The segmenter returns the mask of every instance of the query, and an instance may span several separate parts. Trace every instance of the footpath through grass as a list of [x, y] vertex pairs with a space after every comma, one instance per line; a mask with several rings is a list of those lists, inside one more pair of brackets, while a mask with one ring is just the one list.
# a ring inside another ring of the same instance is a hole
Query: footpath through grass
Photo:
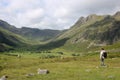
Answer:
[[[8, 76], [8, 80], [119, 80], [120, 78], [120, 58], [109, 58], [105, 60], [105, 62], [107, 65], [107, 67], [102, 67], [100, 66], [99, 55], [95, 55], [83, 57], [69, 57], [59, 58], [61, 57], [55, 58], [45, 59], [41, 59], [38, 57], [32, 57], [22, 56], [21, 58], [15, 57], [17, 56], [12, 56], [1, 54], [0, 55], [0, 76], [6, 75]], [[49, 74], [41, 75], [37, 74], [37, 69], [39, 68], [43, 69], [47, 69], [51, 72]], [[33, 72], [34, 76], [32, 76], [26, 77], [25, 75]]]

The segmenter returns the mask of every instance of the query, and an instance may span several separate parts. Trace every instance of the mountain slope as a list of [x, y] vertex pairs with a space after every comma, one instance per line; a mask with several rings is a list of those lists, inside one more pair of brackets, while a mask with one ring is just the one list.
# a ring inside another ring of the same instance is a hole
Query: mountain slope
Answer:
[[23, 38], [20, 36], [9, 31], [2, 28], [0, 28], [0, 51], [4, 51], [18, 47], [25, 45], [27, 41]]
[[[3, 25], [3, 23], [1, 28], [5, 28], [4, 29], [14, 33], [14, 34], [18, 34], [23, 36], [29, 39], [36, 40], [34, 39], [42, 41], [51, 40], [51, 42], [43, 45], [37, 45], [37, 50], [54, 49], [59, 47], [60, 48], [70, 51], [74, 51], [78, 52], [83, 51], [87, 51], [91, 49], [95, 49], [97, 47], [108, 45], [113, 45], [120, 42], [120, 12], [115, 13], [117, 14], [111, 15], [98, 15], [94, 14], [90, 15], [87, 17], [80, 17], [80, 18], [70, 29], [62, 31], [54, 30], [41, 30], [33, 28], [25, 28], [27, 27], [19, 28], [15, 28], [14, 26], [10, 26], [9, 28], [3, 26], [6, 26], [5, 24]], [[16, 44], [11, 46], [15, 46], [18, 43], [20, 43], [19, 40], [23, 40], [21, 39], [18, 40], [18, 37], [17, 39], [12, 38], [12, 41]], [[9, 41], [11, 41], [11, 37], [10, 36], [7, 45], [11, 45]], [[2, 34], [0, 35], [3, 35], [4, 31]], [[9, 35], [7, 34], [8, 35], [4, 35], [5, 36]], [[6, 38], [5, 38], [6, 40], [8, 39]]]
[[31, 28], [23, 27], [19, 30], [19, 34], [29, 39], [33, 40], [46, 41], [51, 39], [55, 37], [61, 33], [61, 31], [57, 30], [52, 30], [48, 29], [42, 30], [35, 28]]
[[67, 38], [69, 38], [62, 48], [67, 49], [71, 51], [83, 51], [87, 50], [92, 47], [99, 46], [111, 45], [115, 43], [116, 42], [120, 41], [120, 12], [117, 12], [117, 13], [111, 16], [112, 15], [106, 15], [100, 16], [93, 14], [94, 15], [89, 15], [89, 16], [85, 18], [86, 17], [81, 17], [71, 28], [57, 38], [57, 40]]
[[15, 26], [11, 25], [5, 21], [1, 20], [0, 21], [0, 27], [4, 29], [15, 33], [16, 32], [18, 32], [18, 30]]
[[13, 26], [6, 22], [2, 20], [0, 20], [0, 27], [2, 27], [2, 28], [7, 30], [16, 34], [18, 34], [31, 40], [45, 41], [49, 40], [59, 35], [62, 31], [56, 30], [52, 30], [48, 29], [42, 30], [35, 28], [26, 28], [28, 27], [17, 28], [14, 26]]
[[[22, 46], [21, 49], [23, 50], [25, 48], [30, 50], [35, 44], [37, 44], [38, 46], [39, 42], [45, 42], [50, 41], [56, 37], [61, 33], [62, 33], [62, 31], [56, 30], [50, 30], [48, 29], [42, 30], [34, 28], [26, 28], [28, 27], [17, 28], [14, 26], [13, 26], [6, 22], [2, 20], [0, 20], [0, 51], [5, 51], [11, 48], [14, 48]], [[34, 45], [30, 45], [33, 44], [34, 44]]]

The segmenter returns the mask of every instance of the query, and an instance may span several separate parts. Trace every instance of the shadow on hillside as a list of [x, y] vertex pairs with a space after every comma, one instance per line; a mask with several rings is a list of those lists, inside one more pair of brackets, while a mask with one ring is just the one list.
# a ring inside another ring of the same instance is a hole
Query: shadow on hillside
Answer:
[[60, 40], [50, 42], [46, 44], [42, 45], [41, 44], [38, 48], [38, 50], [48, 50], [60, 47], [64, 45], [69, 38], [65, 38]]
[[[120, 21], [117, 21], [113, 18], [109, 16], [105, 18], [100, 21], [96, 21], [96, 22], [92, 24], [87, 27], [85, 33], [83, 35], [85, 39], [89, 39], [99, 41], [99, 43], [103, 43], [112, 44], [120, 39]], [[108, 24], [112, 24], [110, 25], [108, 27]]]

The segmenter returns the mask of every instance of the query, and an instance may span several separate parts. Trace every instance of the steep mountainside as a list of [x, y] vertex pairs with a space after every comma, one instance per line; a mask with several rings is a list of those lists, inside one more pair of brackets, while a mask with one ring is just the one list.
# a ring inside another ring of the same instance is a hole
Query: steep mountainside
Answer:
[[0, 51], [5, 51], [10, 49], [14, 49], [14, 48], [22, 46], [24, 49], [26, 45], [27, 48], [28, 44], [30, 48], [31, 47], [33, 46], [30, 44], [34, 43], [34, 45], [38, 43], [38, 42], [42, 42], [43, 40], [43, 42], [52, 40], [53, 39], [63, 32], [64, 31], [54, 30], [50, 30], [48, 29], [42, 30], [34, 28], [26, 28], [28, 27], [17, 28], [14, 26], [13, 26], [6, 22], [2, 20], [0, 20]]
[[35, 40], [33, 39], [37, 40], [44, 41], [46, 41], [51, 39], [55, 37], [61, 33], [63, 31], [56, 30], [52, 30], [48, 29], [42, 30], [35, 28], [31, 28], [23, 27], [19, 30], [19, 34], [23, 36], [28, 38], [29, 39]]
[[2, 28], [0, 28], [0, 52], [3, 51], [10, 50], [8, 49], [13, 49], [13, 48], [22, 46], [26, 44], [26, 40], [20, 36], [9, 31]]
[[62, 31], [56, 30], [41, 30], [33, 28], [27, 28], [25, 27], [21, 28], [17, 28], [1, 20], [0, 23], [0, 47], [4, 48], [4, 46], [8, 46], [7, 47], [11, 46], [15, 46], [19, 44], [19, 45], [23, 43], [24, 41], [25, 40], [21, 37], [19, 36], [21, 35], [26, 38], [33, 40], [38, 40], [42, 41], [51, 40], [51, 42], [41, 45], [35, 45], [37, 46], [37, 50], [44, 50], [53, 49], [58, 47], [62, 49], [64, 49], [70, 51], [76, 51], [76, 52], [80, 51], [84, 51], [88, 50], [93, 49], [100, 46], [111, 45], [118, 46], [116, 47], [117, 49], [120, 45], [117, 45], [117, 43], [120, 43], [120, 12], [115, 13], [117, 14], [111, 15], [99, 15], [93, 14], [86, 17], [80, 17], [79, 19], [70, 29]]
[[100, 16], [93, 14], [94, 15], [90, 15], [87, 17], [82, 17], [67, 31], [58, 37], [57, 40], [67, 38], [69, 38], [66, 43], [65, 43], [63, 48], [66, 48], [70, 50], [72, 49], [76, 50], [80, 49], [78, 50], [82, 50], [95, 46], [101, 46], [110, 44], [114, 44], [115, 42], [120, 41], [120, 12], [117, 12], [117, 13], [111, 16], [112, 15], [106, 15]]
[[2, 27], [2, 28], [12, 32], [16, 34], [18, 34], [31, 40], [45, 41], [49, 40], [59, 35], [62, 31], [56, 30], [52, 30], [48, 29], [42, 30], [34, 28], [26, 28], [28, 27], [17, 28], [14, 26], [13, 26], [6, 22], [2, 20], [0, 20], [0, 27]]

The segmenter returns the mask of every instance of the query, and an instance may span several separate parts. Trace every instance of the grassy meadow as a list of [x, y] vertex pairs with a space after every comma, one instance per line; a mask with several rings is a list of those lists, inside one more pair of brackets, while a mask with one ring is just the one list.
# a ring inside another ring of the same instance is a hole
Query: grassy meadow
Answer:
[[[103, 67], [100, 66], [99, 53], [97, 53], [97, 52], [92, 55], [85, 56], [83, 55], [78, 55], [68, 54], [67, 52], [63, 54], [59, 53], [57, 54], [54, 52], [34, 53], [26, 52], [22, 53], [16, 52], [12, 53], [8, 52], [10, 53], [0, 53], [0, 76], [6, 75], [8, 76], [8, 80], [119, 80], [120, 78], [120, 62], [119, 53], [111, 53], [110, 52], [108, 57], [105, 61], [105, 62], [107, 66]], [[38, 67], [39, 68], [43, 69], [47, 69], [51, 72], [48, 74], [37, 74]], [[31, 73], [35, 75], [33, 76], [26, 76], [26, 74], [31, 74]], [[111, 57], [112, 55], [114, 56], [114, 54], [118, 55], [115, 57]], [[22, 55], [20, 56], [22, 57], [17, 57], [18, 54]]]

